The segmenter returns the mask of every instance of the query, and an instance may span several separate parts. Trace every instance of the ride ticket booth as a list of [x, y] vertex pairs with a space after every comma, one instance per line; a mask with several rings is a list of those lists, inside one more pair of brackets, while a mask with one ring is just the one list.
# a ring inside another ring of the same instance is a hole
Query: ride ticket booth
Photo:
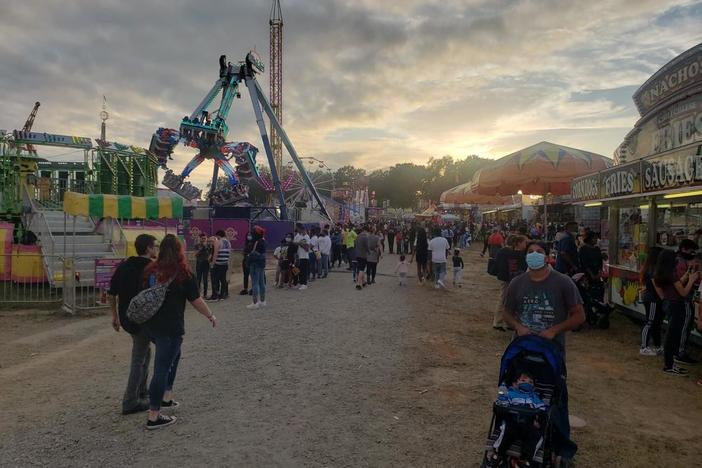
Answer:
[[573, 203], [587, 206], [608, 207], [610, 274], [609, 299], [624, 310], [643, 317], [645, 313], [643, 305], [639, 302], [638, 293], [642, 286], [639, 280], [639, 272], [645, 260], [648, 248], [655, 245], [676, 251], [681, 239], [691, 239], [702, 245], [702, 43], [670, 61], [633, 94], [641, 117], [614, 154], [620, 164], [606, 170], [574, 180], [572, 186]]

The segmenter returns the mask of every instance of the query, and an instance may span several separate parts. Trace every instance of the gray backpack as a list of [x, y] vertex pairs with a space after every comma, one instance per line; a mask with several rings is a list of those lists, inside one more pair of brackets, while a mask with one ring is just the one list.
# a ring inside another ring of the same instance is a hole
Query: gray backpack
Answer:
[[156, 314], [163, 304], [168, 288], [174, 279], [172, 278], [164, 283], [156, 283], [155, 285], [141, 291], [131, 300], [126, 313], [128, 319], [137, 324], [142, 324], [150, 319]]

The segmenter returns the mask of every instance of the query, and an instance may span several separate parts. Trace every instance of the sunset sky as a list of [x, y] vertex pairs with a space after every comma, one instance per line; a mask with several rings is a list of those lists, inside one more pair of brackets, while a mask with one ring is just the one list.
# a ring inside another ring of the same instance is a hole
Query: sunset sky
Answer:
[[[544, 139], [610, 156], [638, 118], [630, 96], [645, 80], [672, 58], [702, 41], [702, 1], [629, 0], [583, 1], [453, 0], [282, 0], [284, 23], [284, 124], [300, 154], [320, 158], [333, 168], [351, 164], [371, 170], [403, 162], [425, 163], [430, 156], [477, 154], [494, 159]], [[218, 76], [217, 56], [225, 52], [231, 60], [240, 60], [254, 46], [268, 64], [268, 18], [271, 0], [131, 1], [107, 0], [64, 1], [4, 0], [0, 21], [0, 129], [20, 129], [35, 100], [42, 103], [34, 128], [39, 131], [94, 137], [99, 136], [99, 115], [103, 94], [107, 96], [110, 115], [108, 139], [147, 147], [152, 133], [158, 126], [177, 127], [182, 116], [191, 113]], [[263, 150], [248, 96], [243, 92], [229, 116], [229, 141], [249, 141]], [[180, 170], [195, 153], [180, 148], [172, 168]], [[212, 172], [209, 165], [191, 176], [196, 185], [204, 182]], [[268, 72], [259, 79], [267, 93]], [[64, 151], [63, 158], [78, 158]]]

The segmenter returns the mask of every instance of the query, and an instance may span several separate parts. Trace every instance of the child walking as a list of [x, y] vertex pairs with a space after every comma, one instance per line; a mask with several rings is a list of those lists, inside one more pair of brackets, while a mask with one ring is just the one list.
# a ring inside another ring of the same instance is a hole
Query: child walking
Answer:
[[462, 286], [462, 277], [464, 265], [459, 249], [455, 249], [454, 254], [452, 258], [453, 268], [453, 286], [461, 288]]
[[409, 266], [406, 260], [406, 255], [400, 255], [400, 260], [396, 266], [395, 272], [398, 276], [400, 286], [406, 286], [407, 274], [408, 274]]

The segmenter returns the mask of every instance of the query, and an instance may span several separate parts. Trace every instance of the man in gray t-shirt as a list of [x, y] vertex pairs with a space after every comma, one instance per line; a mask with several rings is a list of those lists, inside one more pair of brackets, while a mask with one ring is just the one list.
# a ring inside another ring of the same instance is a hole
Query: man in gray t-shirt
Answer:
[[368, 239], [369, 235], [367, 225], [362, 225], [361, 232], [356, 239], [354, 248], [358, 271], [357, 278], [356, 289], [361, 290], [366, 284], [365, 273], [369, 248], [369, 243]]
[[527, 250], [528, 271], [514, 278], [510, 283], [505, 293], [504, 312], [504, 319], [519, 335], [534, 334], [559, 342], [565, 351], [565, 338], [564, 333], [580, 326], [585, 320], [582, 298], [575, 284], [569, 277], [550, 268], [545, 262], [546, 251], [539, 243], [532, 243]]
[[[578, 327], [586, 320], [582, 299], [573, 281], [567, 276], [552, 269], [546, 262], [547, 248], [545, 244], [533, 242], [527, 248], [526, 262], [529, 271], [512, 279], [506, 290], [503, 319], [520, 336], [535, 334], [561, 344], [565, 353], [565, 333]], [[553, 440], [555, 453], [566, 458], [572, 458], [578, 447], [570, 439], [570, 427], [568, 417], [568, 400], [567, 385], [564, 384], [559, 402], [553, 405], [552, 416], [555, 431]], [[564, 366], [563, 379], [567, 373]]]

